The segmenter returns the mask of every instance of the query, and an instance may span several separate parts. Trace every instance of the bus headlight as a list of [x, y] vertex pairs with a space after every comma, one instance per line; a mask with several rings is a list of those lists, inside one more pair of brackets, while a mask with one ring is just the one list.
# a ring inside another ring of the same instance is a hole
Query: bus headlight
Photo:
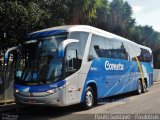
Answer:
[[14, 91], [17, 93], [20, 91], [17, 89]]
[[53, 94], [54, 92], [55, 94], [55, 90], [48, 90], [47, 93]]
[[63, 88], [60, 87], [58, 88], [52, 89], [47, 91], [47, 93], [48, 93], [52, 94], [57, 92], [61, 90]]
[[69, 83], [66, 84], [60, 87], [57, 87], [57, 88], [46, 91], [48, 93], [52, 94], [62, 90], [62, 89], [66, 87]]

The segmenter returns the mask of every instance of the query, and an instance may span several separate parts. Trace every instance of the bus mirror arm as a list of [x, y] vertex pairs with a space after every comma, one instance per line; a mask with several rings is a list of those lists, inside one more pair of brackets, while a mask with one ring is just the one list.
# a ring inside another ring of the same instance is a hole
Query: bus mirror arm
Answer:
[[65, 54], [65, 49], [68, 44], [73, 43], [78, 43], [80, 41], [76, 39], [68, 39], [66, 40], [65, 40], [60, 44], [58, 49], [59, 51], [59, 57], [64, 57], [65, 56], [64, 52]]
[[88, 61], [91, 61], [95, 59], [95, 57], [93, 55], [89, 55], [88, 57]]
[[9, 58], [9, 54], [13, 51], [19, 48], [19, 46], [15, 46], [10, 48], [5, 52], [4, 59], [4, 65], [8, 65]]

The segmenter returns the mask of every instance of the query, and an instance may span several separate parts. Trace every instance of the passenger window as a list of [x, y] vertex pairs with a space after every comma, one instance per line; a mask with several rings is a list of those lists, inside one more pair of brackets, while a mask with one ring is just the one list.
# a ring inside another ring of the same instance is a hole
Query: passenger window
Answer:
[[141, 49], [135, 45], [131, 45], [131, 48], [133, 52], [131, 53], [133, 54], [132, 61], [137, 61], [137, 57], [139, 61], [142, 61], [142, 56], [140, 55], [141, 53]]
[[108, 57], [116, 59], [119, 59], [128, 60], [128, 54], [125, 47], [123, 42], [119, 40], [113, 39], [109, 39], [111, 40], [107, 40], [107, 43], [110, 43], [106, 45], [108, 45], [107, 48], [109, 49], [107, 49], [109, 52], [109, 56]]
[[112, 44], [110, 39], [106, 38], [105, 39], [105, 43], [106, 47], [105, 51], [107, 59], [108, 58], [112, 58], [112, 49], [114, 48], [113, 44]]
[[116, 59], [117, 59], [117, 52], [116, 54], [117, 44], [116, 46], [117, 43], [115, 42], [118, 42], [113, 39], [110, 40], [111, 50], [110, 48], [111, 56], [109, 57]]
[[123, 42], [122, 41], [118, 41], [118, 39], [115, 44], [115, 48], [117, 56], [117, 60], [118, 59], [128, 60], [128, 54], [126, 50]]
[[140, 58], [141, 56], [141, 61], [144, 62], [151, 62], [152, 60], [152, 55], [149, 51], [149, 50], [143, 48], [139, 48], [141, 49]]
[[93, 58], [92, 59], [100, 57], [105, 57], [106, 56], [105, 49], [106, 48], [105, 45], [105, 38], [100, 36], [94, 35], [92, 37], [89, 53], [89, 58]]
[[92, 39], [90, 47], [89, 56], [89, 60], [100, 57], [103, 58], [101, 57], [108, 58], [119, 59], [128, 60], [129, 56], [129, 53], [128, 53], [124, 44], [122, 41], [115, 39], [111, 39], [95, 35], [94, 36], [93, 34]]

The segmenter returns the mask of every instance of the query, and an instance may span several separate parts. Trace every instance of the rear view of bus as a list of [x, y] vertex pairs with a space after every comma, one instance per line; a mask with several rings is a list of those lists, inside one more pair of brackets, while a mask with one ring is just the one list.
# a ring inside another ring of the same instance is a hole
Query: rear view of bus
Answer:
[[147, 90], [147, 87], [150, 87], [153, 83], [153, 68], [152, 51], [148, 48], [129, 41], [123, 38], [117, 36], [113, 34], [88, 26], [78, 25], [76, 26], [64, 26], [47, 29], [29, 34], [27, 39], [25, 43], [18, 47], [18, 54], [16, 62], [15, 81], [15, 99], [17, 104], [43, 105], [66, 106], [79, 103], [82, 103], [84, 107], [88, 109], [92, 107], [97, 103], [97, 99], [115, 95], [133, 91], [137, 91], [138, 94]]

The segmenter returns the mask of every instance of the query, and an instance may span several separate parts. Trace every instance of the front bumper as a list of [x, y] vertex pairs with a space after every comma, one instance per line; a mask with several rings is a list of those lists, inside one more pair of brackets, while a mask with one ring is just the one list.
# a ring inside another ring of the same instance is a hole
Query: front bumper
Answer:
[[62, 91], [59, 91], [59, 92], [43, 96], [40, 96], [34, 95], [36, 93], [33, 93], [32, 92], [33, 96], [30, 96], [30, 93], [21, 93], [23, 92], [19, 93], [21, 92], [17, 93], [15, 91], [14, 95], [15, 97], [15, 101], [17, 104], [21, 104], [34, 105], [45, 105], [60, 106], [66, 106], [65, 101], [63, 98], [64, 98], [63, 93], [62, 95]]

